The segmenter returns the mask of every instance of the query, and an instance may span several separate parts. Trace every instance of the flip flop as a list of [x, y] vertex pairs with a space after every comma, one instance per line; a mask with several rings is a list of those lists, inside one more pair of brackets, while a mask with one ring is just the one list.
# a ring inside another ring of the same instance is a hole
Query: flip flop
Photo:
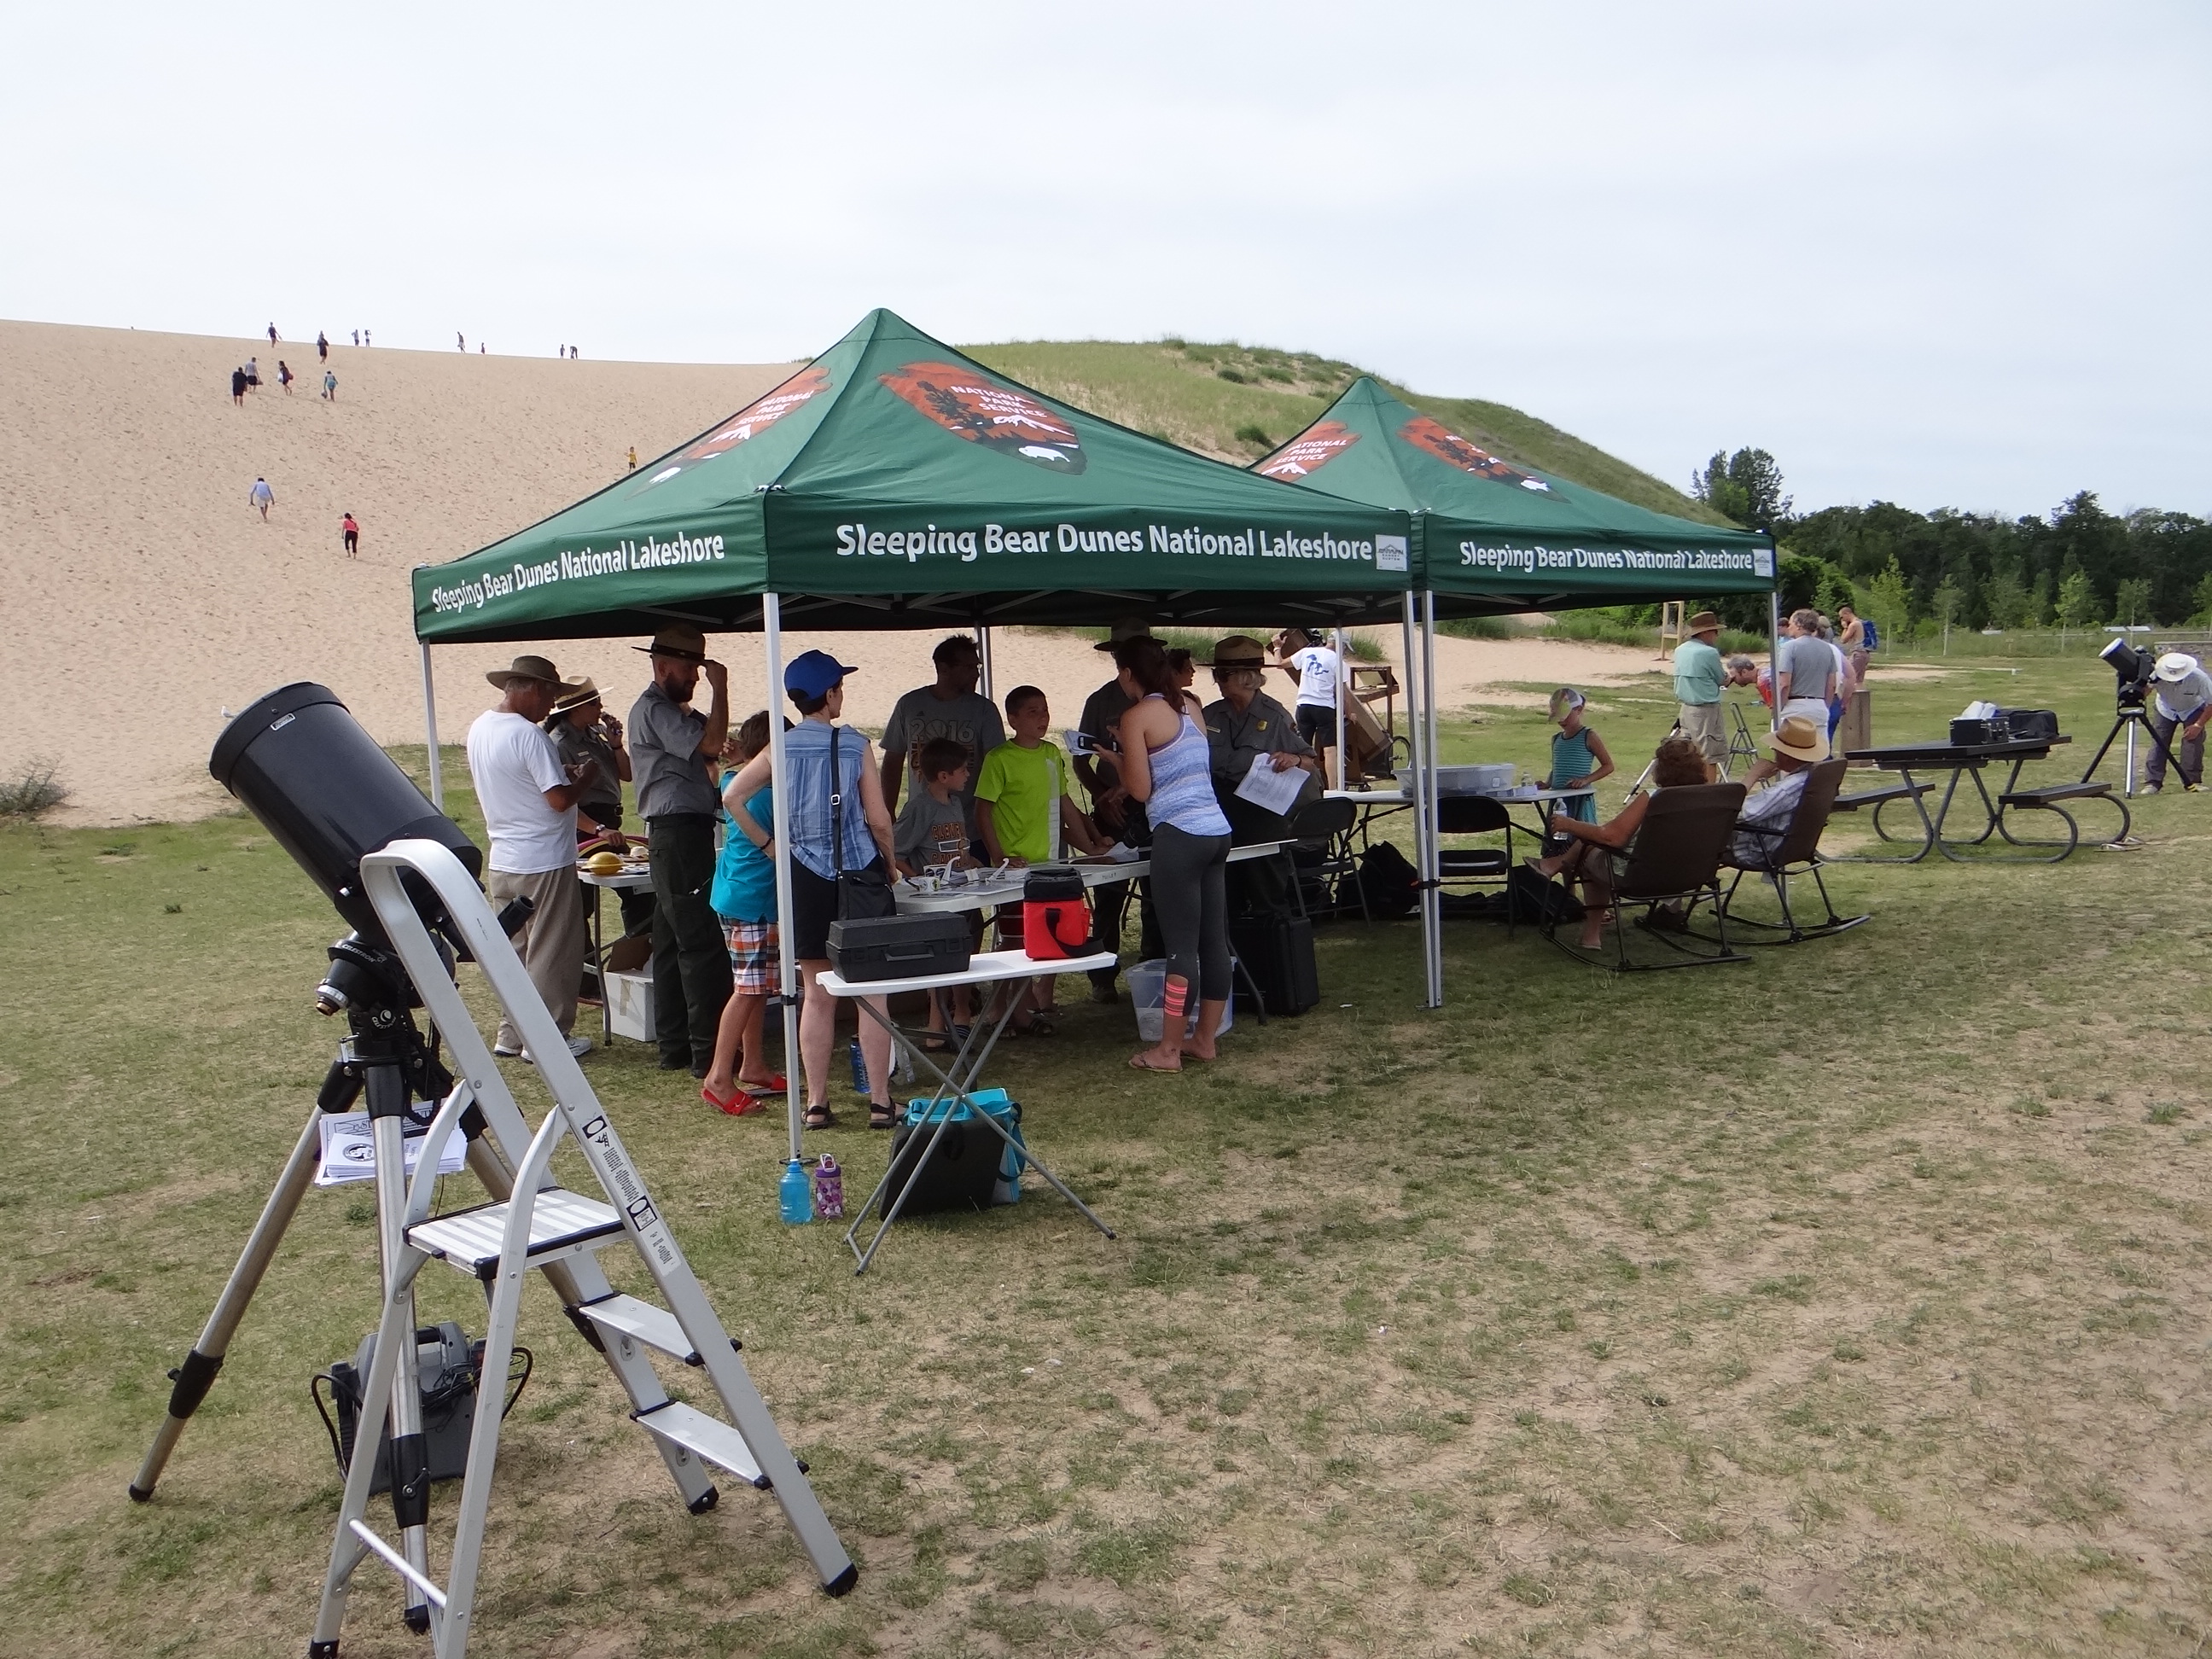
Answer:
[[1167, 1074], [1178, 1074], [1182, 1066], [1170, 1067], [1152, 1063], [1146, 1058], [1146, 1050], [1131, 1057], [1127, 1063], [1130, 1067], [1139, 1071]]
[[741, 1115], [760, 1108], [760, 1103], [744, 1089], [737, 1089], [727, 1097], [719, 1097], [702, 1085], [699, 1091], [701, 1098], [723, 1113], [733, 1116]]
[[754, 1083], [742, 1078], [737, 1079], [740, 1087], [757, 1096], [782, 1093], [787, 1090], [788, 1079], [784, 1074], [775, 1074], [763, 1082]]

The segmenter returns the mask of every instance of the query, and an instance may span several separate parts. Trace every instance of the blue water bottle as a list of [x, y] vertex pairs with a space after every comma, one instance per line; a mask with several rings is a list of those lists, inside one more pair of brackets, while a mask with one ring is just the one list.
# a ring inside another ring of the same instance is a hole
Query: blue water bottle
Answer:
[[848, 1053], [852, 1076], [852, 1085], [855, 1093], [865, 1097], [870, 1096], [870, 1088], [866, 1060], [860, 1038], [856, 1036], [849, 1041]]
[[790, 1160], [779, 1184], [779, 1200], [781, 1219], [787, 1224], [799, 1224], [810, 1222], [813, 1218], [811, 1185], [800, 1159], [794, 1158]]

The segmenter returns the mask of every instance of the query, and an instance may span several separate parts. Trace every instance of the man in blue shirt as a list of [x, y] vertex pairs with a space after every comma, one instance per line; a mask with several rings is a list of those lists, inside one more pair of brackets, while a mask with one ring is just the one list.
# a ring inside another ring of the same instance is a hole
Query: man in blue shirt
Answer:
[[1722, 622], [1715, 613], [1704, 610], [1691, 618], [1686, 627], [1687, 636], [1674, 654], [1674, 679], [1679, 707], [1677, 725], [1696, 744], [1705, 760], [1709, 781], [1718, 780], [1727, 759], [1728, 742], [1723, 719], [1722, 694], [1729, 679], [1717, 646]]

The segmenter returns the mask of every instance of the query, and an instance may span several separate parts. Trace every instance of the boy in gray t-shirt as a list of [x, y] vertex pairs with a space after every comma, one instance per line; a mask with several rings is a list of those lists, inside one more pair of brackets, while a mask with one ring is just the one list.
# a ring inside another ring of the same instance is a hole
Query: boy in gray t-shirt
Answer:
[[894, 854], [901, 874], [912, 875], [951, 864], [970, 865], [971, 830], [961, 793], [973, 775], [964, 746], [953, 738], [933, 738], [921, 746], [915, 787], [894, 824]]

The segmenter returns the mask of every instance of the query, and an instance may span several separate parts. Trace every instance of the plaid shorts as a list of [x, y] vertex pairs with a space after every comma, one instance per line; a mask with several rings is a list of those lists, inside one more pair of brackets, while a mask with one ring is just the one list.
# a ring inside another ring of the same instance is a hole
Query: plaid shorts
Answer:
[[772, 994], [777, 988], [780, 969], [780, 934], [775, 921], [752, 922], [724, 920], [725, 936], [732, 972], [733, 994], [763, 995]]

